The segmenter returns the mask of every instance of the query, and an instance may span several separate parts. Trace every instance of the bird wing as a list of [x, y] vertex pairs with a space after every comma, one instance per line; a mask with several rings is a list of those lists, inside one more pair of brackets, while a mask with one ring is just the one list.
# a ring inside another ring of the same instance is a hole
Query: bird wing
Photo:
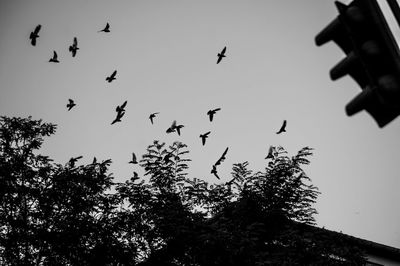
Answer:
[[69, 100], [69, 104], [74, 104], [74, 101], [71, 99], [67, 99]]
[[285, 120], [284, 119], [282, 127], [285, 128], [287, 124], [287, 121]]
[[212, 131], [208, 131], [208, 132], [204, 134], [206, 138], [211, 132]]
[[136, 156], [134, 152], [132, 152], [132, 161], [134, 162], [138, 161], [137, 160]]
[[57, 59], [58, 55], [57, 55], [56, 51], [53, 51], [53, 59]]
[[119, 107], [122, 109], [124, 109], [126, 107], [127, 103], [127, 101], [126, 101]]
[[221, 163], [222, 162], [227, 158], [225, 157], [227, 153], [228, 149], [228, 147], [227, 147], [220, 158], [218, 160], [215, 164], [216, 165], [220, 165]]
[[37, 35], [41, 28], [41, 25], [39, 25], [41, 24], [37, 25], [34, 31], [35, 35]]
[[112, 73], [111, 77], [114, 78], [116, 76], [117, 70], [116, 70]]
[[74, 38], [73, 44], [76, 48], [77, 44], [77, 38], [75, 36]]
[[223, 56], [226, 51], [226, 45], [221, 52], [221, 56], [222, 54]]
[[213, 110], [214, 113], [221, 110], [221, 108], [217, 108]]
[[221, 59], [222, 61], [222, 56], [218, 56], [217, 64], [220, 63]]
[[121, 120], [120, 119], [118, 116], [112, 121], [111, 125]]
[[109, 23], [107, 23], [104, 29], [105, 30], [109, 30], [109, 26], [110, 27]]

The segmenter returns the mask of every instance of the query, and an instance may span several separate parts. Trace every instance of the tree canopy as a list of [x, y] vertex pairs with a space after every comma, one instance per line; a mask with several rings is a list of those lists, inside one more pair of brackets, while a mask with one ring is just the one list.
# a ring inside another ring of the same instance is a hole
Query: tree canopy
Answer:
[[308, 158], [312, 155], [312, 149], [308, 147], [302, 149], [294, 156], [290, 157], [282, 147], [273, 147], [272, 157], [268, 159], [264, 170], [255, 172], [249, 169], [249, 162], [234, 163], [229, 181], [212, 185], [199, 178], [188, 178], [187, 173], [189, 159], [187, 146], [179, 141], [169, 145], [155, 140], [147, 149], [139, 163], [145, 170], [143, 178], [136, 174], [124, 182], [116, 183], [108, 169], [111, 159], [79, 166], [73, 158], [65, 164], [54, 163], [50, 158], [37, 153], [46, 137], [55, 133], [56, 125], [30, 118], [11, 118], [2, 116], [0, 123], [0, 265], [245, 265], [325, 265], [348, 264], [359, 265], [364, 262], [363, 254], [356, 244], [345, 238], [325, 234], [320, 230], [312, 230], [317, 212], [313, 206], [319, 193], [301, 166], [311, 163]]

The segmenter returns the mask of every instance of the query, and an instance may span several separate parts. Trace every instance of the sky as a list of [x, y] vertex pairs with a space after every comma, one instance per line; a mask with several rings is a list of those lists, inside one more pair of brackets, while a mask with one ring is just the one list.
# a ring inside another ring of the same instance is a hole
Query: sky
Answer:
[[[83, 156], [79, 163], [90, 163], [95, 155], [100, 160], [111, 158], [113, 162], [110, 169], [116, 181], [123, 182], [132, 176], [133, 171], [144, 174], [138, 165], [127, 164], [133, 151], [140, 158], [154, 139], [170, 144], [178, 140], [188, 145], [190, 163], [189, 178], [200, 178], [212, 183], [229, 181], [233, 163], [248, 161], [255, 172], [264, 169], [269, 145], [283, 146], [292, 157], [303, 147], [308, 146], [314, 149], [311, 164], [303, 168], [321, 193], [315, 206], [319, 214], [315, 216], [318, 226], [394, 247], [400, 248], [400, 181], [398, 159], [400, 155], [400, 118], [396, 119], [384, 128], [379, 128], [373, 119], [364, 111], [348, 118], [345, 113], [345, 105], [361, 90], [351, 78], [346, 77], [334, 82], [329, 79], [329, 70], [345, 55], [333, 42], [320, 47], [315, 46], [314, 37], [338, 14], [333, 1], [329, 0], [252, 0], [248, 1], [228, 0], [157, 0], [130, 1], [70, 0], [0, 0], [0, 115], [27, 117], [57, 124], [57, 133], [46, 140], [40, 152], [49, 156], [59, 163], [65, 163], [72, 157]], [[211, 167], [227, 147], [229, 147], [227, 158], [218, 169], [221, 181], [210, 174]], [[117, 105], [121, 105], [127, 99], [126, 113], [121, 122], [111, 125]], [[174, 120], [183, 125], [181, 136], [164, 132]], [[35, 48], [29, 43], [29, 34], [38, 24], [42, 25]], [[78, 51], [75, 58], [68, 50], [75, 36], [78, 40]], [[221, 108], [211, 123], [208, 119], [207, 110]], [[202, 146], [199, 135], [211, 130], [206, 145]], [[217, 54], [226, 46], [226, 57], [217, 65]], [[287, 120], [287, 133], [277, 134], [283, 120]], [[104, 79], [117, 69], [116, 81], [109, 83]], [[56, 50], [60, 64], [47, 62]], [[77, 104], [70, 112], [66, 107], [69, 97]], [[147, 117], [154, 112], [159, 112], [152, 125]], [[98, 32], [109, 22], [110, 33]]]

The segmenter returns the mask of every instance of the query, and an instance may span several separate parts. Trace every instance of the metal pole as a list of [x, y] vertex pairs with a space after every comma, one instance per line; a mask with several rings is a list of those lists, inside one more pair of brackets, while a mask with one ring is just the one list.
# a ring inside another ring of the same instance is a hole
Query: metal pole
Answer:
[[397, 0], [387, 0], [387, 4], [388, 3], [399, 26], [400, 28], [400, 8], [398, 3]]

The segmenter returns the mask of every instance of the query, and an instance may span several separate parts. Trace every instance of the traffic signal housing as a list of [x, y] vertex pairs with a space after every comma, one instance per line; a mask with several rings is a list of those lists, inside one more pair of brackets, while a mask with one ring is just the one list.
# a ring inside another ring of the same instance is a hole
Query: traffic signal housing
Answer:
[[380, 127], [383, 127], [397, 117], [400, 113], [400, 54], [399, 49], [388, 25], [376, 0], [354, 0], [350, 4], [346, 5], [338, 1], [334, 2], [340, 14], [316, 36], [315, 41], [318, 47], [330, 41], [334, 41], [343, 51], [347, 56], [331, 69], [330, 74], [330, 79], [335, 80], [349, 74], [358, 84], [363, 90], [346, 105], [346, 113], [350, 116], [362, 110], [366, 110], [374, 119]]

